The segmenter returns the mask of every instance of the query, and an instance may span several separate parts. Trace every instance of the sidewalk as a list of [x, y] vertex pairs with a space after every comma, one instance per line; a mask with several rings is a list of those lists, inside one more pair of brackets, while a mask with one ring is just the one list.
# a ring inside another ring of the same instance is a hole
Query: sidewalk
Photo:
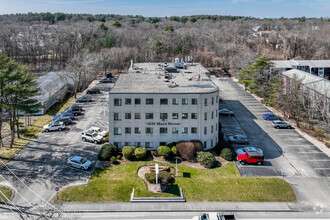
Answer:
[[212, 212], [258, 212], [262, 211], [277, 212], [290, 212], [301, 211], [291, 208], [295, 207], [294, 203], [268, 202], [262, 203], [264, 202], [205, 202], [165, 203], [121, 203], [113, 202], [115, 203], [67, 203], [59, 206], [66, 212], [203, 212], [207, 211]]

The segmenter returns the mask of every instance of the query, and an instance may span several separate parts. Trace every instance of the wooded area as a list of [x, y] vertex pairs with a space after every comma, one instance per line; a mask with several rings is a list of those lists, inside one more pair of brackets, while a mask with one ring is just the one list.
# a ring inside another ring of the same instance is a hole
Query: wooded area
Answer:
[[326, 36], [330, 36], [329, 19], [316, 18], [274, 19], [261, 19], [238, 16], [219, 16], [203, 15], [162, 18], [147, 18], [139, 16], [104, 15], [49, 13], [30, 13], [26, 14], [6, 15], [0, 16], [0, 51], [21, 64], [28, 65], [31, 71], [38, 73], [67, 68], [71, 59], [87, 50], [95, 65], [95, 72], [105, 72], [126, 69], [131, 58], [136, 62], [172, 61], [174, 57], [192, 56], [196, 62], [200, 62], [207, 67], [217, 67], [234, 72], [249, 65], [257, 57], [264, 55], [271, 59], [330, 59], [330, 47], [329, 40]]

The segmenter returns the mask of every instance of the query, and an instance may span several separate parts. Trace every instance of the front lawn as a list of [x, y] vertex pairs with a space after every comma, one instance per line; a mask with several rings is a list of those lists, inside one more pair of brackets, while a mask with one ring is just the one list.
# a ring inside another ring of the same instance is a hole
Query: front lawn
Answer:
[[197, 169], [178, 165], [179, 176], [175, 181], [174, 185], [168, 189], [167, 193], [152, 193], [147, 191], [147, 187], [145, 183], [137, 174], [138, 168], [145, 165], [153, 164], [156, 162], [143, 162], [139, 161], [105, 168], [98, 168], [93, 174], [87, 186], [81, 185], [66, 188], [53, 198], [53, 202], [129, 202], [132, 189], [135, 188], [135, 197], [179, 196], [178, 187], [182, 188], [187, 201], [226, 201], [249, 202], [272, 202], [276, 201], [285, 202], [289, 202], [296, 201], [295, 193], [291, 186], [283, 180], [279, 178], [241, 177], [234, 163], [230, 163], [221, 167], [213, 169]]

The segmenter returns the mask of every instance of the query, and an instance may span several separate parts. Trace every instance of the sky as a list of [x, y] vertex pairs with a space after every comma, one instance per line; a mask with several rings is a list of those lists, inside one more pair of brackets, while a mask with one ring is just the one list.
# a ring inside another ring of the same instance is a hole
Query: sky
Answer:
[[248, 16], [261, 18], [300, 17], [330, 17], [330, 0], [0, 0], [0, 14], [24, 13], [31, 12], [51, 12], [78, 13], [101, 14], [141, 15], [147, 17], [161, 17], [208, 14], [209, 15], [225, 15]]

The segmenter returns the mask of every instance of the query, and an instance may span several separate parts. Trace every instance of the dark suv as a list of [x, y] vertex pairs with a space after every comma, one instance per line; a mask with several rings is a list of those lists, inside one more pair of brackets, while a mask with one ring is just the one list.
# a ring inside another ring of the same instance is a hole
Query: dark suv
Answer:
[[100, 89], [96, 88], [91, 88], [93, 89], [88, 89], [86, 93], [89, 94], [97, 94], [101, 93]]
[[237, 156], [237, 160], [243, 165], [247, 163], [255, 164], [259, 165], [263, 165], [262, 164], [264, 160], [264, 157], [262, 153], [258, 152], [250, 151], [252, 152], [247, 152], [244, 154], [240, 154]]
[[76, 116], [77, 115], [81, 115], [82, 113], [81, 108], [78, 106], [71, 106], [67, 108], [63, 111], [66, 113], [71, 113]]

